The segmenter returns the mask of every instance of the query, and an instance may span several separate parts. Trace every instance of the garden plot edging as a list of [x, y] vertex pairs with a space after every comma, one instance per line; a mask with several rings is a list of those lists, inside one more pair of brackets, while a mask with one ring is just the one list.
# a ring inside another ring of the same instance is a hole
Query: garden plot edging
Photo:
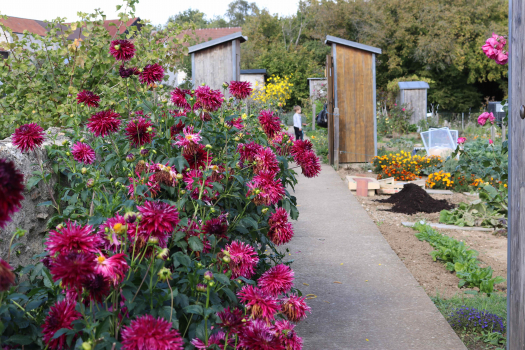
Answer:
[[[494, 230], [493, 228], [473, 227], [460, 226], [450, 225], [435, 223], [425, 223], [428, 225], [432, 227], [432, 228], [443, 229], [455, 230], [474, 231], [493, 232]], [[408, 227], [412, 227], [416, 224], [413, 222], [402, 222], [402, 225]]]

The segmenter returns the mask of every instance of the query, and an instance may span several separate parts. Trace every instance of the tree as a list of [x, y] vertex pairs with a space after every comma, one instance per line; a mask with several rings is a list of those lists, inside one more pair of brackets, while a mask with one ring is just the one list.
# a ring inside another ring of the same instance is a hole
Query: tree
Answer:
[[247, 17], [254, 14], [258, 8], [255, 2], [250, 2], [243, 0], [235, 0], [228, 5], [228, 9], [226, 13], [226, 17], [230, 19], [229, 20], [230, 26], [242, 26], [245, 22]]
[[182, 26], [191, 24], [193, 23], [196, 28], [206, 28], [209, 23], [209, 21], [205, 19], [206, 15], [199, 10], [194, 9], [190, 9], [180, 12], [177, 14], [169, 17], [167, 24], [174, 22]]

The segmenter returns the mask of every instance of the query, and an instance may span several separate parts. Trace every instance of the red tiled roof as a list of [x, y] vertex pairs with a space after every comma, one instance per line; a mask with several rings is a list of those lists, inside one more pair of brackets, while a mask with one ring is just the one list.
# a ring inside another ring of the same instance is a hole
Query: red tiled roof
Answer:
[[15, 17], [8, 17], [7, 20], [1, 19], [0, 18], [0, 22], [10, 29], [15, 33], [23, 33], [25, 29], [31, 33], [36, 34], [42, 36], [46, 36], [46, 29], [35, 20]]
[[189, 46], [215, 39], [228, 35], [242, 31], [242, 27], [228, 27], [226, 28], [214, 28], [196, 29], [195, 31], [191, 30], [184, 30], [181, 34], [177, 35], [177, 38], [182, 39], [187, 34], [191, 39], [189, 40], [194, 42], [186, 43], [184, 44]]

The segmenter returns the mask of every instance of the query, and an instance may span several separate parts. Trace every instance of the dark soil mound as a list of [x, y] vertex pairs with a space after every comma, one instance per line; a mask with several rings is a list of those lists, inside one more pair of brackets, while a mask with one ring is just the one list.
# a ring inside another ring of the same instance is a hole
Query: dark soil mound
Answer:
[[377, 202], [395, 204], [389, 211], [406, 214], [414, 214], [419, 212], [432, 213], [439, 212], [446, 209], [453, 209], [454, 205], [450, 204], [445, 200], [437, 200], [431, 197], [426, 191], [416, 184], [409, 183], [404, 185], [403, 189], [397, 193], [392, 195], [387, 199], [379, 200]]

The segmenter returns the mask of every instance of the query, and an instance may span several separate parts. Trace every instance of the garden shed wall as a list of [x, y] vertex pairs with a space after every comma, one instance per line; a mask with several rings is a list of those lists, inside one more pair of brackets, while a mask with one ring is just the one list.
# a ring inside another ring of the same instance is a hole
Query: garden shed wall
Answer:
[[400, 90], [398, 98], [398, 103], [402, 104], [406, 104], [408, 108], [412, 109], [413, 113], [410, 119], [410, 124], [418, 124], [418, 122], [426, 118], [427, 108], [427, 90], [430, 86], [424, 82], [401, 82], [397, 84], [399, 84]]

